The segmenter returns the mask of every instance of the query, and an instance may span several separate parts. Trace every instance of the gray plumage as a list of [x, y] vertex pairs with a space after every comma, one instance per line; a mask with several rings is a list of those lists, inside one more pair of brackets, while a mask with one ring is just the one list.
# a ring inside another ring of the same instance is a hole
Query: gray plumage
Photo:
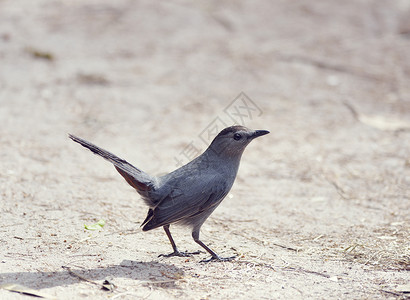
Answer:
[[234, 182], [239, 167], [240, 159], [245, 148], [253, 139], [270, 132], [263, 130], [252, 130], [242, 126], [231, 126], [221, 131], [215, 138], [205, 152], [187, 164], [166, 175], [159, 177], [151, 176], [115, 155], [87, 141], [70, 134], [70, 138], [100, 156], [111, 162], [128, 183], [139, 193], [149, 208], [148, 215], [142, 224], [144, 232], [155, 228], [163, 227], [170, 241], [174, 251], [170, 254], [163, 256], [186, 256], [199, 253], [185, 253], [178, 250], [169, 230], [169, 225], [175, 223], [190, 226], [192, 230], [192, 236], [195, 241], [211, 254], [211, 260], [228, 260], [234, 258], [221, 258], [203, 243], [199, 238], [200, 227], [222, 201], [230, 190]]

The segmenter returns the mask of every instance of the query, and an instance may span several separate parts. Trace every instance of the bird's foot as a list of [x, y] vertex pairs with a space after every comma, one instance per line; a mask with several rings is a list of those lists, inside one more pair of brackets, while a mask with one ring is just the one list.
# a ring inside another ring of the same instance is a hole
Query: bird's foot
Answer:
[[213, 256], [209, 259], [205, 259], [200, 261], [202, 263], [208, 263], [213, 261], [218, 262], [231, 261], [233, 260], [238, 256], [226, 257]]
[[157, 257], [170, 257], [174, 256], [183, 257], [190, 257], [194, 255], [200, 254], [201, 252], [202, 251], [188, 252], [184, 252], [177, 250], [169, 254], [161, 254]]

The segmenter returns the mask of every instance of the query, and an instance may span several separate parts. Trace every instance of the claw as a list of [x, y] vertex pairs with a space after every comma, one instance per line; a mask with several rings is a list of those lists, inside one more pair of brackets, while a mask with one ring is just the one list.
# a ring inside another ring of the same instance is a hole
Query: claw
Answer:
[[170, 257], [174, 256], [183, 257], [190, 257], [194, 255], [200, 254], [201, 252], [202, 251], [188, 252], [182, 252], [178, 250], [168, 254], [161, 254], [157, 257]]

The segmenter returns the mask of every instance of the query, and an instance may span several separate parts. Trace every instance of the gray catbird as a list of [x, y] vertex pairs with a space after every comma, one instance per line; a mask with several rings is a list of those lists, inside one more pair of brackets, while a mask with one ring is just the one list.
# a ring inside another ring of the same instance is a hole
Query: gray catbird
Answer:
[[116, 169], [132, 187], [134, 187], [148, 206], [149, 210], [146, 218], [142, 224], [144, 232], [162, 226], [166, 233], [173, 248], [173, 253], [164, 256], [187, 256], [200, 253], [198, 252], [191, 253], [179, 252], [169, 230], [170, 224], [175, 223], [191, 226], [193, 240], [211, 254], [211, 260], [229, 260], [233, 258], [221, 258], [199, 239], [201, 226], [229, 192], [234, 182], [242, 154], [247, 145], [255, 138], [270, 133], [265, 130], [252, 130], [242, 126], [232, 126], [224, 129], [216, 136], [205, 152], [187, 164], [168, 174], [158, 177], [151, 176], [122, 159], [109, 152], [73, 135], [68, 135], [71, 139], [113, 163]]

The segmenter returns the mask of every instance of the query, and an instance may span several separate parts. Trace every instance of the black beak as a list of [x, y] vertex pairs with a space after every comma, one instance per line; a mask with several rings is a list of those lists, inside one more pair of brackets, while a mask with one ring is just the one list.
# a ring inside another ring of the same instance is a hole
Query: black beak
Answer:
[[267, 131], [268, 130], [255, 130], [253, 134], [250, 136], [252, 139], [258, 137], [263, 136], [261, 135], [265, 135], [271, 132]]

